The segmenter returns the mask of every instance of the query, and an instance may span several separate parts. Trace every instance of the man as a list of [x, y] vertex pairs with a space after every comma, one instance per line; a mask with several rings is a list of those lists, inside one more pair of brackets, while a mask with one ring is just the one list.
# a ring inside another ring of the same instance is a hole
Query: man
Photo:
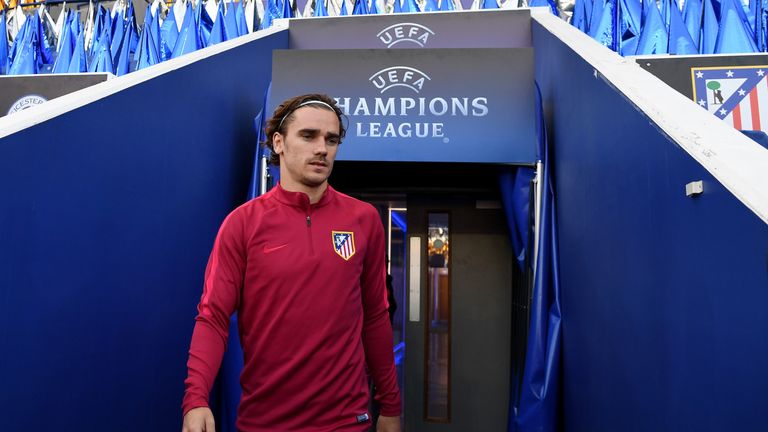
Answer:
[[400, 401], [392, 350], [392, 333], [387, 314], [383, 226], [374, 207], [334, 191], [327, 183], [339, 145], [345, 133], [340, 110], [332, 99], [325, 95], [311, 94], [291, 98], [278, 107], [266, 127], [266, 146], [273, 151], [272, 163], [280, 164], [281, 183], [268, 193], [237, 208], [223, 222], [211, 252], [190, 349], [184, 401], [184, 432], [214, 431], [214, 420], [208, 405], [208, 394], [219, 369], [226, 342], [230, 315], [237, 310], [245, 364], [240, 380], [243, 391], [238, 411], [237, 428], [241, 432], [324, 431], [365, 431], [371, 426], [366, 368], [377, 387], [381, 413], [377, 426], [379, 432], [400, 432]]

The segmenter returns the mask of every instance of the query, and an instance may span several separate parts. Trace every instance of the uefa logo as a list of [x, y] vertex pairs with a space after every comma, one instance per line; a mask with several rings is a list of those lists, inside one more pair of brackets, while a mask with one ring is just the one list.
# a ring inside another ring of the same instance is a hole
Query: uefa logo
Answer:
[[27, 95], [20, 98], [12, 104], [7, 114], [9, 115], [14, 113], [28, 109], [34, 106], [39, 105], [47, 101], [44, 97], [37, 95]]
[[430, 80], [429, 76], [423, 72], [415, 68], [407, 66], [392, 66], [381, 70], [372, 75], [369, 80], [382, 94], [393, 87], [405, 87], [410, 89], [419, 94], [426, 80]]
[[427, 43], [430, 37], [436, 33], [425, 26], [415, 23], [397, 23], [382, 30], [377, 34], [377, 38], [389, 48], [401, 43], [406, 43], [423, 48]]

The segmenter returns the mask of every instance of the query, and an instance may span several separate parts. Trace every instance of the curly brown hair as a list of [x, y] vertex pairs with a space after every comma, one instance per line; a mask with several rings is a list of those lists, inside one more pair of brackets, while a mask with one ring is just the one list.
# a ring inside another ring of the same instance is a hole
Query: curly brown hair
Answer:
[[[279, 166], [279, 155], [274, 154], [272, 138], [276, 131], [284, 135], [288, 127], [294, 119], [294, 111], [307, 102], [316, 101], [322, 102], [329, 105], [335, 113], [339, 121], [339, 135], [342, 140], [345, 136], [346, 130], [342, 121], [343, 112], [337, 105], [335, 100], [325, 94], [304, 94], [288, 99], [280, 104], [275, 110], [271, 118], [266, 122], [265, 129], [265, 139], [262, 144], [271, 151], [270, 162], [272, 165]], [[310, 105], [315, 108], [329, 110], [328, 106], [316, 103]]]

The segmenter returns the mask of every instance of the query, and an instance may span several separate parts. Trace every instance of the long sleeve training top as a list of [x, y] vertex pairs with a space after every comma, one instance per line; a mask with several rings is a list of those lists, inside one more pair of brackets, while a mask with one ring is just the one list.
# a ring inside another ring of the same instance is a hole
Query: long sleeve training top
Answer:
[[243, 432], [280, 431], [364, 431], [369, 425], [366, 363], [376, 387], [382, 415], [400, 415], [400, 401], [392, 350], [392, 333], [387, 311], [384, 233], [378, 214], [372, 206], [335, 191], [329, 186], [319, 202], [310, 206], [307, 194], [289, 192], [277, 186], [272, 191], [237, 208], [224, 221], [219, 231], [206, 269], [204, 287], [190, 347], [183, 405], [184, 413], [195, 407], [208, 406], [208, 397], [225, 351], [230, 315], [237, 310], [240, 338], [244, 355], [244, 367], [240, 380], [243, 391], [238, 411], [237, 428]]

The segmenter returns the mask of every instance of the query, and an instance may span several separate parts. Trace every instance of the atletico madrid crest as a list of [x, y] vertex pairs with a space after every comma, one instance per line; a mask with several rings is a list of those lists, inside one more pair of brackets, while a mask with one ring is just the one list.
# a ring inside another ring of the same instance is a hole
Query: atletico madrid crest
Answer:
[[349, 260], [355, 253], [354, 232], [332, 231], [332, 239], [334, 250], [337, 254], [345, 260]]
[[693, 81], [694, 99], [696, 103], [734, 127], [740, 130], [760, 130], [768, 132], [768, 69], [768, 65], [756, 66], [704, 67], [691, 68]]

